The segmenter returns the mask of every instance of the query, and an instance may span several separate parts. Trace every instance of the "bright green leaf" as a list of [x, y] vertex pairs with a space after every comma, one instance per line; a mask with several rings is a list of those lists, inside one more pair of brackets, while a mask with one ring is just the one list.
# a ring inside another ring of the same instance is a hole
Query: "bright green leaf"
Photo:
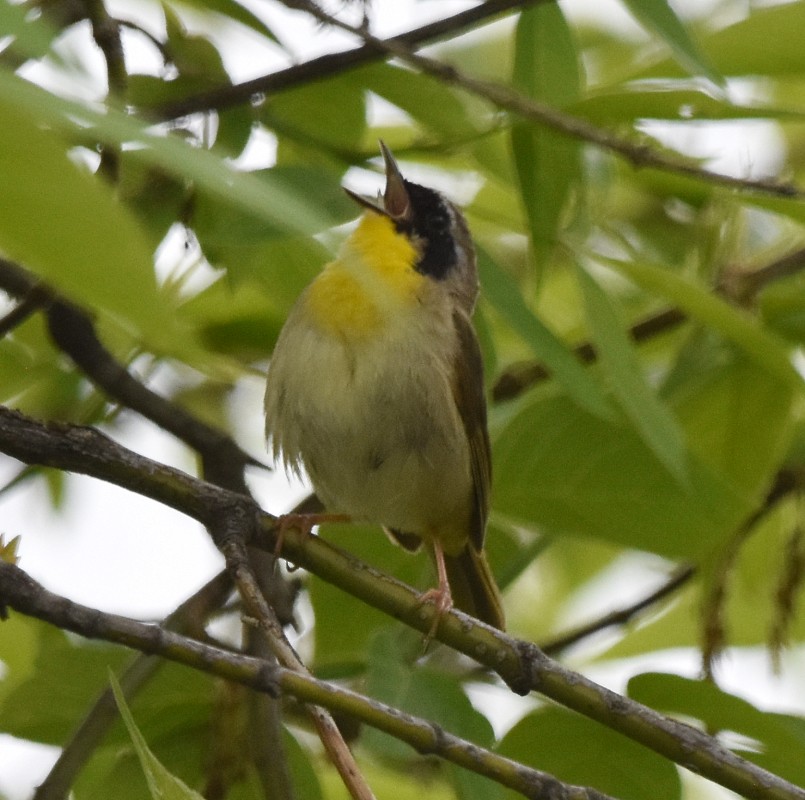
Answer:
[[260, 108], [259, 115], [262, 122], [280, 137], [277, 163], [287, 163], [282, 151], [284, 140], [302, 145], [308, 150], [358, 151], [366, 129], [366, 99], [363, 90], [351, 86], [346, 79], [338, 77], [331, 80], [322, 80], [300, 86], [273, 96]]
[[629, 547], [692, 560], [720, 545], [754, 506], [754, 498], [747, 498], [730, 486], [727, 481], [692, 455], [689, 460], [689, 486], [686, 490], [670, 473], [630, 425], [607, 421], [584, 412], [563, 396], [537, 396], [517, 412], [494, 441], [494, 511], [548, 535], [570, 535], [601, 539]]
[[8, 256], [24, 265], [72, 298], [94, 308], [103, 309], [145, 333], [159, 330], [172, 331], [171, 314], [157, 292], [150, 250], [143, 235], [127, 212], [115, 199], [111, 190], [68, 158], [65, 144], [41, 129], [13, 103], [0, 98], [0, 114], [7, 122], [0, 127], [0, 180], [5, 188], [0, 199], [0, 246]]
[[590, 374], [561, 340], [546, 327], [524, 302], [518, 286], [495, 262], [485, 250], [478, 248], [478, 265], [484, 297], [531, 348], [537, 358], [544, 362], [552, 374], [578, 406], [602, 418], [611, 417], [613, 409], [599, 386]]
[[[490, 747], [495, 739], [489, 721], [473, 707], [456, 676], [422, 665], [413, 670], [411, 662], [420, 654], [421, 638], [407, 630], [403, 636], [397, 627], [377, 631], [369, 644], [366, 689], [368, 695], [414, 715], [429, 719], [455, 734], [484, 747]], [[372, 729], [365, 734], [365, 741], [375, 750], [387, 756], [410, 757], [412, 752], [409, 746], [401, 743], [387, 734]]]
[[546, 707], [525, 717], [505, 736], [499, 747], [501, 754], [549, 773], [572, 785], [592, 787], [621, 800], [673, 800], [680, 797], [681, 789], [679, 774], [672, 763], [637, 743], [573, 712], [555, 707]]
[[[126, 656], [122, 649], [105, 645], [88, 647], [72, 643], [62, 630], [43, 625], [36, 628], [35, 668], [4, 697], [0, 722], [3, 731], [15, 736], [61, 746], [87, 711], [87, 707], [103, 687], [107, 670], [111, 666], [119, 668]], [[27, 649], [31, 645], [23, 639], [22, 643]]]
[[682, 350], [676, 365], [666, 380], [661, 394], [674, 411], [685, 432], [690, 449], [748, 495], [756, 497], [766, 491], [785, 454], [791, 434], [794, 392], [790, 383], [779, 380], [730, 344], [726, 344], [710, 331], [696, 333]]
[[698, 48], [685, 27], [667, 0], [624, 0], [625, 4], [641, 23], [661, 37], [670, 47], [680, 64], [694, 75], [700, 75], [722, 87], [725, 80], [716, 71], [704, 53]]
[[[580, 148], [577, 142], [543, 127], [523, 122], [515, 122], [511, 132], [513, 153], [522, 202], [529, 224], [531, 241], [538, 270], [542, 270], [550, 258], [556, 242], [567, 202], [580, 174]], [[561, 108], [578, 99], [581, 83], [577, 53], [569, 27], [558, 4], [550, 3], [537, 5], [522, 12], [517, 23], [513, 83], [514, 87], [528, 96]]]
[[601, 259], [602, 263], [621, 273], [648, 292], [660, 295], [699, 321], [710, 326], [739, 347], [762, 367], [785, 382], [800, 385], [802, 380], [792, 365], [786, 344], [772, 333], [762, 328], [756, 319], [733, 307], [707, 289], [697, 286], [672, 272], [652, 265], [611, 259]]
[[661, 462], [665, 465], [680, 484], [686, 485], [689, 479], [686, 444], [680, 427], [673, 415], [656, 395], [646, 381], [635, 348], [610, 300], [590, 275], [580, 267], [577, 272], [583, 292], [587, 317], [600, 362], [616, 398], [636, 430]]
[[439, 135], [450, 138], [467, 138], [477, 133], [477, 123], [473, 118], [468, 106], [451, 88], [429, 77], [406, 68], [385, 63], [381, 63], [355, 70], [348, 76], [356, 89], [371, 91], [404, 111], [425, 128]]
[[101, 114], [84, 105], [57, 97], [13, 75], [0, 71], [0, 99], [41, 122], [72, 135], [84, 127], [89, 135], [114, 145], [137, 145], [128, 153], [131, 158], [138, 156], [143, 162], [162, 169], [165, 173], [193, 181], [199, 186], [225, 199], [234, 206], [261, 217], [268, 223], [290, 231], [304, 232], [324, 229], [328, 224], [309, 208], [307, 196], [276, 186], [268, 187], [259, 179], [247, 173], [239, 173], [215, 155], [173, 136], [162, 136], [150, 133], [147, 125], [111, 108]]
[[[717, 71], [724, 76], [744, 76], [763, 75], [771, 77], [790, 76], [801, 76], [805, 70], [805, 53], [795, 32], [803, 29], [805, 25], [805, 5], [798, 2], [788, 2], [769, 6], [750, 6], [746, 17], [737, 22], [707, 36], [705, 40], [708, 56]], [[682, 75], [678, 65], [671, 60], [663, 60], [635, 76], [641, 78]], [[641, 5], [641, 0], [632, 0], [635, 6]], [[759, 46], [758, 43], [768, 43], [774, 46]]]
[[567, 110], [598, 124], [615, 125], [649, 119], [668, 120], [680, 122], [768, 119], [784, 121], [801, 121], [805, 113], [792, 105], [792, 108], [759, 104], [750, 105], [728, 102], [701, 90], [687, 86], [678, 86], [671, 82], [644, 82], [613, 88], [593, 93], [573, 105]]
[[202, 796], [188, 787], [185, 783], [167, 771], [150, 750], [145, 740], [139, 730], [127, 705], [121, 689], [113, 672], [109, 671], [109, 678], [117, 705], [138, 755], [153, 800], [203, 800]]
[[[0, 30], [4, 36], [12, 36], [14, 41], [11, 47], [15, 57], [21, 61], [27, 58], [39, 58], [47, 54], [58, 32], [44, 15], [33, 12], [31, 8], [21, 3], [4, 2], [0, 4]], [[9, 59], [9, 50], [5, 50], [3, 54], [4, 59]], [[51, 53], [51, 57], [59, 58], [55, 54]]]
[[[340, 589], [312, 575], [308, 585], [316, 620], [315, 635], [316, 671], [320, 675], [322, 668], [329, 670], [353, 669], [365, 662], [367, 645], [378, 631], [388, 627], [390, 623], [388, 617], [382, 613], [359, 603]], [[324, 527], [324, 535], [337, 546], [356, 556], [366, 563], [421, 590], [427, 589], [430, 574], [430, 561], [425, 553], [412, 554], [391, 543], [379, 526], [332, 525]], [[360, 614], [361, 625], [343, 625], [343, 620]]]

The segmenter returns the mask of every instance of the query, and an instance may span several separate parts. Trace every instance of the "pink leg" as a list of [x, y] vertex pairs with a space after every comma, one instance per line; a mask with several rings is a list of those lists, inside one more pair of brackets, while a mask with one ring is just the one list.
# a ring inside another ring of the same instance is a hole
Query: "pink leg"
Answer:
[[450, 587], [448, 581], [442, 545], [435, 539], [433, 545], [436, 563], [438, 579], [438, 586], [427, 591], [420, 595], [420, 603], [433, 602], [435, 606], [436, 614], [430, 630], [424, 639], [424, 646], [426, 650], [437, 629], [442, 616], [454, 607]]

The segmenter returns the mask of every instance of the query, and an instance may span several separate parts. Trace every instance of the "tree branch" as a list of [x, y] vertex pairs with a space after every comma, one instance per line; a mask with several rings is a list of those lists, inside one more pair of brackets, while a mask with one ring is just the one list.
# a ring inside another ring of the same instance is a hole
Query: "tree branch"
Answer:
[[307, 703], [347, 714], [407, 743], [420, 753], [438, 756], [459, 766], [490, 778], [534, 800], [613, 800], [606, 795], [593, 789], [564, 784], [549, 774], [525, 766], [454, 736], [439, 726], [358, 694], [295, 671], [272, 666], [262, 659], [241, 655], [193, 640], [160, 626], [147, 624], [80, 605], [48, 591], [16, 566], [0, 561], [0, 601], [20, 612], [91, 639], [101, 639], [153, 654], [249, 687], [276, 697], [283, 691]]
[[[142, 113], [161, 121], [168, 121], [200, 112], [224, 110], [240, 104], [251, 102], [255, 96], [273, 94], [325, 78], [330, 78], [340, 73], [383, 58], [387, 54], [384, 48], [370, 41], [361, 46], [344, 52], [324, 55], [279, 71], [236, 85], [224, 86], [153, 108], [141, 109]], [[470, 9], [409, 31], [387, 40], [413, 46], [435, 41], [468, 29], [509, 11], [555, 0], [487, 0]]]
[[[435, 638], [495, 671], [518, 694], [534, 690], [626, 736], [685, 767], [752, 800], [805, 800], [805, 791], [738, 756], [705, 733], [671, 719], [599, 685], [553, 661], [532, 644], [512, 638], [456, 610], [442, 615]], [[155, 499], [204, 523], [213, 532], [219, 529], [220, 520], [253, 513], [256, 524], [253, 544], [271, 552], [276, 547], [277, 521], [263, 512], [249, 499], [207, 483], [128, 451], [94, 429], [61, 424], [43, 424], [0, 406], [0, 450], [27, 463], [40, 464], [91, 475]], [[291, 528], [283, 531], [282, 556], [424, 634], [431, 628], [435, 608], [420, 603], [416, 592], [320, 539]]]
[[565, 650], [594, 634], [611, 627], [625, 625], [629, 623], [640, 614], [675, 592], [687, 583], [695, 573], [695, 568], [691, 566], [683, 566], [678, 569], [658, 588], [645, 597], [623, 608], [610, 612], [591, 622], [580, 626], [540, 645], [543, 652], [554, 657]]
[[[91, 23], [93, 38], [103, 54], [106, 63], [109, 95], [114, 95], [119, 99], [125, 96], [128, 80], [123, 49], [118, 22], [109, 15], [102, 0], [84, 0], [87, 16]], [[108, 144], [101, 147], [100, 172], [114, 184], [119, 177], [120, 157], [117, 149]]]

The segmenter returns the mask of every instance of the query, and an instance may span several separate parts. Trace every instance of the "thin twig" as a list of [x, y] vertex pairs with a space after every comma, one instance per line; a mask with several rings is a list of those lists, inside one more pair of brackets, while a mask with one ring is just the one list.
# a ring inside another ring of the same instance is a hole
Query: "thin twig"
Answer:
[[[91, 24], [93, 38], [103, 54], [106, 63], [109, 94], [119, 100], [125, 97], [128, 84], [128, 76], [118, 22], [108, 14], [103, 0], [83, 0]], [[120, 155], [118, 149], [105, 143], [101, 148], [101, 159], [99, 172], [114, 184], [119, 177]]]
[[686, 585], [695, 573], [695, 568], [691, 566], [683, 566], [675, 571], [660, 587], [632, 604], [608, 613], [589, 623], [580, 626], [540, 645], [542, 651], [554, 658], [563, 651], [585, 639], [610, 627], [622, 626], [630, 623], [640, 614], [653, 607], [662, 600], [678, 591], [682, 586]]
[[[215, 516], [213, 523], [208, 526], [214, 540], [226, 559], [227, 567], [234, 580], [247, 612], [251, 614], [255, 624], [263, 634], [277, 661], [284, 668], [309, 678], [311, 674], [285, 636], [282, 626], [261, 590], [250, 564], [245, 542], [253, 538], [256, 517], [253, 504], [244, 503]], [[305, 708], [329, 757], [354, 800], [375, 800], [374, 795], [329, 711], [318, 704], [306, 704]]]
[[41, 308], [48, 300], [50, 294], [46, 291], [42, 291], [35, 286], [6, 315], [0, 319], [0, 338], [2, 338], [15, 328], [24, 322], [30, 316]]

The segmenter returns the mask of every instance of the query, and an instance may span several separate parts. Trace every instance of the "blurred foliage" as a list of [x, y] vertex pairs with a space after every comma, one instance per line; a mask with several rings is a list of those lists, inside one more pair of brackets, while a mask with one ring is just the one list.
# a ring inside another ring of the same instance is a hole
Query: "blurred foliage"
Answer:
[[[484, 293], [476, 317], [491, 389], [513, 380], [516, 389], [490, 407], [495, 479], [488, 551], [505, 590], [512, 633], [540, 642], [637, 600], [663, 583], [679, 562], [696, 566], [694, 578], [639, 617], [573, 649], [575, 667], [596, 667], [631, 657], [660, 659], [665, 648], [803, 647], [800, 481], [805, 465], [802, 380], [791, 364], [805, 337], [805, 256], [776, 271], [777, 259], [805, 248], [803, 196], [723, 188], [704, 178], [637, 169], [609, 152], [500, 111], [468, 92], [382, 60], [307, 78], [291, 88], [156, 124], [166, 104], [225, 90], [242, 80], [233, 65], [288, 59], [275, 4], [242, 5], [235, 0], [131, 3], [121, 30], [128, 79], [125, 96], [107, 97], [104, 77], [84, 54], [93, 46], [89, 15], [99, 2], [1, 2], [0, 9], [0, 183], [0, 251], [92, 314], [104, 342], [119, 360], [148, 376], [158, 364], [172, 400], [241, 436], [228, 400], [240, 381], [264, 369], [284, 318], [298, 293], [333, 253], [356, 209], [339, 187], [381, 189], [377, 139], [382, 136], [414, 178], [443, 188], [464, 205], [477, 245]], [[693, 19], [680, 19], [666, 0], [622, 0], [632, 24], [621, 27], [584, 16], [582, 2], [536, 5], [435, 45], [433, 55], [643, 145], [709, 168], [805, 184], [805, 4], [713, 0]], [[497, 692], [467, 664], [436, 647], [424, 660], [419, 638], [334, 587], [310, 576], [311, 625], [304, 638], [312, 669], [493, 747], [500, 720], [472, 692]], [[119, 724], [79, 776], [75, 798], [143, 798], [148, 790], [138, 758], [200, 790], [211, 781], [210, 741], [224, 689], [205, 676], [168, 664], [132, 702], [134, 747]], [[124, 654], [118, 649], [79, 641], [17, 615], [0, 624], [0, 732], [39, 742], [63, 744]], [[502, 753], [575, 783], [586, 783], [624, 800], [709, 796], [664, 759], [568, 711], [531, 703], [512, 712], [520, 720], [496, 741]], [[791, 712], [770, 714], [706, 681], [646, 671], [629, 681], [630, 696], [713, 731], [737, 733], [737, 751], [795, 782], [805, 781], [805, 721]], [[0, 339], [1, 401], [41, 418], [117, 426], [117, 412], [53, 346], [41, 316], [33, 314]], [[361, 730], [356, 751], [380, 797], [503, 798], [499, 786], [420, 757], [387, 736]], [[389, 545], [379, 533], [341, 527], [324, 532], [339, 545], [416, 586], [428, 586], [430, 564]], [[345, 796], [304, 727], [290, 713], [286, 747], [300, 798]], [[263, 797], [244, 746], [224, 781], [230, 798]], [[634, 341], [628, 328], [671, 307], [686, 317]], [[23, 474], [7, 490], [44, 479], [56, 501], [63, 485], [45, 470]], [[117, 155], [117, 180], [105, 181], [95, 171], [110, 152]], [[586, 366], [572, 348], [587, 340], [595, 346], [597, 363]], [[522, 381], [540, 361], [551, 377]], [[248, 691], [228, 695], [229, 704], [249, 704]]]

